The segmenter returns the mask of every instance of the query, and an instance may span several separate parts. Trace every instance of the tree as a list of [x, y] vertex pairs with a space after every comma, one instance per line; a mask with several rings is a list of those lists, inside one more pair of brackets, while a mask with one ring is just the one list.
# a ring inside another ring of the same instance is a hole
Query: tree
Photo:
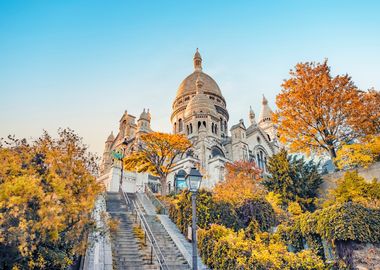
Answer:
[[281, 92], [276, 98], [276, 104], [278, 109], [274, 116], [274, 120], [278, 125], [278, 132], [280, 137], [280, 141], [289, 145], [291, 151], [299, 151], [307, 153], [314, 151], [319, 153], [323, 152], [327, 152], [333, 160], [336, 158], [336, 152], [339, 146], [344, 142], [348, 142], [355, 138], [359, 135], [357, 131], [360, 128], [355, 120], [359, 112], [364, 110], [364, 104], [360, 96], [360, 92], [354, 84], [349, 75], [344, 75], [332, 76], [326, 59], [323, 63], [308, 62], [296, 64], [295, 69], [290, 71], [290, 78], [283, 82]]
[[157, 132], [152, 132], [141, 136], [137, 149], [124, 159], [124, 166], [126, 170], [141, 172], [147, 172], [155, 176], [159, 177], [162, 191], [162, 195], [166, 195], [167, 191], [167, 176], [176, 165], [175, 161], [183, 155], [191, 146], [190, 142], [183, 134], [169, 134]]
[[67, 269], [85, 250], [87, 242], [87, 236], [95, 226], [91, 216], [96, 199], [103, 190], [101, 184], [96, 181], [97, 165], [97, 158], [89, 153], [81, 138], [70, 129], [59, 130], [58, 138], [53, 138], [46, 132], [38, 139], [30, 144], [23, 140], [19, 140], [12, 137], [2, 143], [0, 149], [0, 269]]
[[243, 203], [247, 199], [251, 199], [258, 196], [263, 193], [259, 183], [261, 179], [260, 177], [261, 171], [254, 162], [238, 161], [231, 164], [226, 164], [226, 168], [227, 172], [225, 180], [218, 183], [213, 189], [215, 201], [222, 201], [231, 203], [236, 206]]
[[317, 196], [319, 187], [322, 182], [322, 178], [318, 172], [317, 167], [312, 160], [305, 162], [303, 158], [298, 158], [294, 156], [289, 156], [286, 150], [282, 149], [280, 152], [269, 158], [267, 167], [270, 174], [263, 182], [263, 184], [267, 189], [269, 191], [280, 194], [284, 206], [287, 206], [289, 202], [297, 202], [306, 210], [312, 210], [314, 207], [314, 200]]
[[376, 161], [380, 160], [380, 135], [376, 136], [368, 136], [361, 141], [353, 144], [345, 144], [338, 150], [337, 155], [336, 162], [339, 169], [347, 168], [366, 167]]

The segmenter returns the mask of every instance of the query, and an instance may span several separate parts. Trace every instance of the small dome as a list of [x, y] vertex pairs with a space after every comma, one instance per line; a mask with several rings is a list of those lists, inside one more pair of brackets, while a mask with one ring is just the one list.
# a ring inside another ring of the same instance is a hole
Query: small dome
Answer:
[[196, 95], [192, 98], [190, 100], [186, 107], [185, 113], [185, 117], [191, 116], [194, 112], [197, 113], [206, 114], [217, 115], [217, 112], [215, 106], [212, 102], [204, 92], [204, 83], [201, 77], [202, 76], [198, 76], [194, 84], [195, 86], [196, 91]]
[[190, 100], [186, 108], [185, 113], [185, 117], [186, 117], [190, 116], [193, 112], [200, 113], [208, 114], [217, 115], [217, 112], [215, 107], [207, 96], [203, 93], [198, 93]]

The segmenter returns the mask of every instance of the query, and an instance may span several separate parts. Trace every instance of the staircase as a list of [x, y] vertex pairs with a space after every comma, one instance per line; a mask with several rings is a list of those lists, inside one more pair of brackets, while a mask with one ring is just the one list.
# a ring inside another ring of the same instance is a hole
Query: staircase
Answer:
[[[113, 265], [114, 269], [123, 270], [147, 270], [160, 269], [160, 266], [148, 240], [146, 240], [147, 245], [144, 245], [144, 239], [139, 239], [134, 232], [133, 228], [137, 226], [140, 221], [137, 217], [136, 210], [132, 211], [128, 208], [124, 200], [118, 192], [108, 192], [106, 199], [107, 212], [113, 217], [120, 221], [119, 227], [116, 233], [112, 235]], [[191, 270], [190, 266], [164, 227], [159, 220], [156, 214], [151, 211], [153, 209], [148, 209], [148, 214], [135, 194], [126, 194], [130, 201], [131, 199], [133, 205], [137, 208], [144, 223], [150, 232], [150, 238], [154, 239], [156, 252], [160, 252], [165, 262], [162, 268], [170, 270]]]
[[[128, 197], [132, 200], [139, 206], [143, 213], [148, 225], [152, 232], [162, 253], [165, 258], [165, 262], [169, 269], [187, 270], [191, 269], [189, 265], [184, 257], [164, 227], [161, 223], [156, 215], [152, 215], [150, 210], [148, 214], [144, 208], [140, 203], [135, 194], [128, 194]], [[148, 198], [144, 195], [145, 199]]]
[[119, 270], [148, 270], [159, 269], [154, 257], [152, 259], [152, 265], [151, 262], [151, 252], [149, 247], [141, 244], [133, 231], [133, 227], [138, 224], [134, 223], [134, 218], [131, 212], [127, 212], [127, 207], [123, 200], [120, 198], [120, 194], [116, 192], [108, 192], [106, 199], [107, 211], [111, 216], [112, 218], [116, 218], [120, 221], [119, 228], [116, 233], [112, 237], [113, 263], [113, 268]]

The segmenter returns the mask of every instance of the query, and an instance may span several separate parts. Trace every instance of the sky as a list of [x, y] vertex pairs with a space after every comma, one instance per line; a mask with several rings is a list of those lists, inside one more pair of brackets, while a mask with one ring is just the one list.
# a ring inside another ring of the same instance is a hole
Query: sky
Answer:
[[0, 0], [0, 138], [13, 133], [16, 137], [31, 139], [40, 136], [44, 129], [55, 136], [58, 128], [68, 127], [76, 131], [93, 152], [102, 153], [105, 140], [111, 131], [117, 133], [119, 120], [125, 110], [138, 117], [144, 108], [149, 108], [152, 115], [152, 129], [159, 131], [170, 132], [171, 106], [180, 82], [193, 71], [193, 57], [196, 47], [200, 50], [203, 60], [203, 70], [216, 80], [227, 102], [231, 126], [243, 118], [247, 123], [250, 104], [258, 116], [260, 111], [262, 95], [266, 96], [271, 107], [275, 111], [275, 97], [280, 91], [283, 80], [289, 77], [289, 70], [299, 62], [312, 61], [320, 62], [327, 58], [333, 74], [349, 74], [359, 88], [365, 90], [371, 87], [380, 88], [380, 1], [307, 1], [303, 0], [253, 1], [235, 1], [210, 0], [206, 1], [142, 0], [138, 1], [126, 0], [51, 1], [45, 0]]

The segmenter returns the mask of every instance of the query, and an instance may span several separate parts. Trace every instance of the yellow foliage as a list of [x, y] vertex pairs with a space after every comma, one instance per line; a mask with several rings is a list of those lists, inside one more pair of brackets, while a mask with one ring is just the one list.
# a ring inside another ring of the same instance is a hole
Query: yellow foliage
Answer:
[[298, 202], [289, 202], [288, 205], [288, 212], [295, 216], [297, 216], [303, 213], [302, 209]]
[[160, 178], [161, 183], [163, 187], [163, 193], [166, 193], [166, 177], [176, 165], [176, 159], [182, 156], [192, 145], [185, 135], [181, 134], [169, 134], [157, 132], [152, 132], [141, 136], [138, 145], [138, 149], [124, 159], [124, 167], [126, 170], [140, 172], [147, 172]]
[[279, 110], [274, 114], [274, 119], [277, 124], [281, 142], [288, 145], [293, 152], [303, 152], [308, 154], [312, 151], [329, 153], [332, 158], [336, 158], [336, 149], [339, 144], [356, 137], [357, 133], [354, 132], [359, 123], [354, 120], [358, 117], [358, 112], [365, 110], [365, 104], [361, 98], [360, 93], [349, 75], [344, 75], [332, 76], [327, 61], [320, 63], [309, 62], [297, 64], [294, 70], [290, 70], [290, 78], [284, 81], [281, 92], [276, 98], [276, 104]]
[[375, 179], [371, 182], [367, 182], [364, 178], [359, 175], [357, 171], [351, 172], [346, 172], [342, 178], [337, 181], [337, 187], [333, 189], [329, 190], [327, 198], [323, 205], [326, 207], [336, 204], [341, 204], [347, 202], [351, 202], [358, 203], [370, 208], [380, 208], [380, 183]]
[[341, 149], [337, 153], [337, 157], [336, 161], [338, 166], [340, 169], [347, 168], [351, 168], [360, 166], [361, 167], [367, 167], [374, 162], [380, 157], [380, 136], [369, 136], [362, 141], [362, 142], [349, 145], [343, 145]]
[[97, 167], [94, 157], [87, 153], [87, 149], [82, 143], [80, 138], [70, 130], [60, 130], [58, 139], [51, 138], [46, 132], [37, 140], [31, 144], [11, 138], [6, 147], [0, 146], [0, 228], [0, 247], [16, 248], [14, 254], [9, 250], [9, 256], [17, 258], [18, 263], [11, 266], [33, 269], [55, 268], [66, 267], [72, 263], [74, 254], [82, 254], [86, 245], [86, 235], [91, 227], [92, 221], [91, 215], [96, 198], [102, 191], [102, 187], [96, 180], [95, 175]]
[[225, 181], [221, 181], [214, 187], [213, 192], [213, 196], [216, 201], [220, 201], [229, 202], [236, 206], [242, 204], [245, 200], [254, 198], [263, 194], [263, 191], [258, 183], [262, 180], [259, 177], [261, 171], [257, 169], [254, 163], [248, 162], [236, 162], [233, 164], [226, 165], [227, 173]]
[[[282, 199], [280, 194], [276, 193], [275, 193], [271, 191], [266, 194], [265, 198], [271, 205], [276, 214], [276, 216], [281, 217], [285, 216], [286, 214], [286, 213], [281, 207], [283, 203]], [[281, 218], [280, 220], [282, 220]]]

